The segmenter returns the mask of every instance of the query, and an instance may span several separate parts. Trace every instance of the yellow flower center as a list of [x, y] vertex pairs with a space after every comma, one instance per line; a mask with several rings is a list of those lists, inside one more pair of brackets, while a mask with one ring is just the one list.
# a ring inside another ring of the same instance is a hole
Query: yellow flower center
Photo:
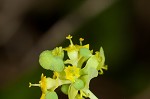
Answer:
[[75, 82], [75, 79], [81, 76], [80, 75], [79, 72], [80, 74], [80, 68], [78, 68], [75, 66], [69, 66], [67, 67], [66, 67], [64, 71], [65, 71], [66, 75], [66, 79], [71, 80], [69, 81]]

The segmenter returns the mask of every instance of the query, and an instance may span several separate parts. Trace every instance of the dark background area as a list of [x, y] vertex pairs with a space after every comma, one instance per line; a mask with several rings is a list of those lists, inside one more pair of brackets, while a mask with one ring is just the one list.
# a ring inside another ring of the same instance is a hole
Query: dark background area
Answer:
[[[90, 44], [90, 49], [97, 51], [102, 46], [105, 52], [106, 62], [108, 65], [108, 70], [104, 72], [104, 75], [100, 76], [91, 80], [90, 88], [95, 95], [100, 99], [150, 99], [150, 5], [150, 0], [79, 0], [63, 0], [59, 1], [55, 0], [8, 0], [1, 0], [0, 3], [0, 99], [39, 99], [41, 95], [41, 90], [37, 87], [28, 88], [28, 83], [31, 82], [35, 83], [39, 81], [41, 73], [43, 73], [50, 77], [51, 72], [45, 70], [39, 65], [38, 60], [39, 55], [43, 50], [55, 48], [57, 46], [61, 46], [65, 47], [70, 43], [64, 38], [69, 34], [73, 35], [73, 43], [79, 43], [78, 38], [82, 37], [85, 39], [83, 43], [86, 44], [86, 43]], [[58, 90], [57, 91], [61, 99], [66, 99], [68, 98]]]

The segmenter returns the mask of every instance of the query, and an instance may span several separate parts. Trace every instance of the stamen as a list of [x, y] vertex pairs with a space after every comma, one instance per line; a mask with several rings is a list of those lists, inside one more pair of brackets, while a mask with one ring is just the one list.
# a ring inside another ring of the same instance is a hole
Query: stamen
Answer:
[[73, 43], [71, 39], [73, 38], [71, 37], [73, 36], [69, 35], [65, 38], [68, 39], [70, 42], [71, 46], [73, 46]]
[[81, 47], [82, 45], [82, 41], [84, 41], [83, 37], [82, 39], [81, 37], [79, 40], [80, 42]]
[[36, 86], [40, 86], [40, 84], [33, 84], [29, 82], [29, 87]]

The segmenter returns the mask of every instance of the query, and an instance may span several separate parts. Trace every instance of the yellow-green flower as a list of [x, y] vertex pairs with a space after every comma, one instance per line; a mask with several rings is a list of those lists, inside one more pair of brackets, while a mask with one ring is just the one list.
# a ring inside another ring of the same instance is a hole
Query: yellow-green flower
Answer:
[[41, 81], [39, 81], [39, 84], [33, 84], [29, 83], [29, 87], [33, 86], [37, 86], [41, 87], [42, 95], [40, 99], [45, 99], [46, 94], [48, 90], [52, 91], [56, 89], [58, 87], [58, 83], [55, 79], [47, 78], [45, 78], [47, 77], [42, 74], [41, 77]]
[[71, 37], [73, 36], [69, 35], [65, 38], [68, 39], [70, 41], [70, 45], [67, 47], [63, 49], [66, 50], [68, 53], [68, 55], [70, 59], [74, 59], [78, 58], [78, 52], [80, 48], [88, 48], [89, 50], [89, 44], [82, 46], [82, 41], [85, 39], [81, 38], [79, 39], [80, 43], [80, 45], [74, 45], [71, 39], [73, 38]]
[[66, 79], [70, 80], [70, 81], [74, 82], [76, 78], [80, 77], [80, 68], [78, 68], [75, 66], [70, 66], [66, 67], [64, 71], [65, 71], [66, 75]]
[[[100, 50], [95, 52], [95, 54], [93, 54], [93, 50], [90, 50], [89, 48], [89, 44], [84, 45], [81, 43], [85, 40], [82, 38], [80, 38], [79, 41], [79, 45], [75, 44], [75, 46], [72, 41], [72, 37], [73, 36], [69, 35], [65, 38], [68, 39], [70, 42], [69, 46], [65, 48], [61, 47], [57, 47], [52, 50], [48, 50], [44, 51], [40, 54], [39, 61], [40, 65], [45, 69], [47, 70], [51, 70], [53, 73], [52, 79], [51, 77], [47, 77], [42, 74], [41, 77], [41, 81], [40, 79], [39, 84], [33, 84], [29, 83], [29, 87], [34, 86], [38, 86], [41, 88], [42, 94], [40, 99], [58, 99], [57, 93], [54, 90], [60, 86], [63, 93], [67, 94], [69, 99], [83, 99], [87, 98], [94, 99], [99, 99], [90, 91], [89, 87], [91, 79], [98, 76], [98, 72], [99, 74], [103, 74], [103, 69], [106, 70], [107, 70], [107, 65], [105, 65], [105, 58], [103, 49], [101, 46]], [[64, 50], [65, 52], [66, 50], [68, 59], [64, 59], [65, 55]]]
[[82, 41], [85, 39], [81, 38], [79, 39], [80, 43], [80, 45], [74, 45], [71, 39], [73, 38], [71, 37], [73, 36], [69, 35], [65, 38], [68, 39], [70, 41], [70, 45], [68, 47], [64, 48], [65, 52], [66, 50], [69, 58], [69, 59], [64, 62], [67, 63], [77, 66], [78, 65], [79, 57], [80, 59], [79, 52], [79, 51], [81, 48], [85, 48], [89, 49], [89, 44], [87, 44], [83, 46], [82, 43]]

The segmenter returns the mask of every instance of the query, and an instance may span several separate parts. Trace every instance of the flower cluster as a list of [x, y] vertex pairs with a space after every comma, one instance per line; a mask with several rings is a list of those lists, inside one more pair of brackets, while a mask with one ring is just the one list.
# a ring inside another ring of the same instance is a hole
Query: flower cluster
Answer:
[[[79, 39], [80, 43], [79, 45], [74, 45], [72, 41], [72, 36], [70, 35], [65, 38], [70, 41], [70, 45], [68, 47], [64, 48], [60, 47], [56, 47], [56, 48], [52, 50], [48, 50], [44, 51], [40, 54], [39, 61], [40, 64], [44, 69], [53, 71], [53, 77], [47, 77], [42, 74], [41, 77], [41, 81], [39, 81], [39, 84], [33, 84], [29, 83], [29, 87], [33, 86], [37, 86], [41, 87], [42, 94], [40, 99], [58, 99], [57, 93], [55, 91], [56, 88], [61, 87], [61, 91], [68, 96], [69, 99], [83, 99], [87, 98], [94, 99], [99, 99], [89, 90], [89, 86], [91, 79], [98, 76], [98, 74], [103, 74], [103, 69], [106, 70], [107, 70], [107, 65], [105, 65], [105, 59], [104, 52], [101, 46], [100, 51], [96, 51], [93, 55], [93, 50], [90, 50], [89, 48], [89, 44], [83, 45], [82, 46], [82, 41], [85, 39], [81, 38]], [[64, 52], [67, 52], [68, 57], [69, 58], [65, 60], [64, 57]]]

